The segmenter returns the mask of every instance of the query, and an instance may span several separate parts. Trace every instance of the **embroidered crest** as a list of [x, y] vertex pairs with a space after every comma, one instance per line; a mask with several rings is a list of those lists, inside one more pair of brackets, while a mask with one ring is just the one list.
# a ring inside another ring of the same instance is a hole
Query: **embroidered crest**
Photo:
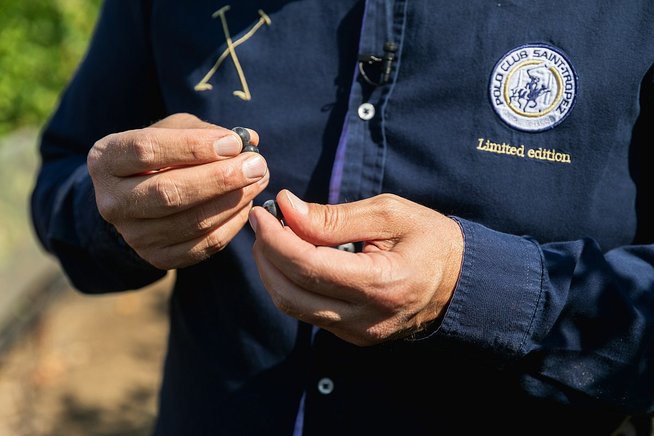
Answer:
[[560, 123], [570, 114], [575, 102], [577, 91], [577, 76], [571, 63], [567, 57], [560, 49], [544, 44], [529, 44], [512, 49], [497, 62], [491, 75], [489, 89], [492, 106], [501, 119], [510, 126], [516, 129], [529, 132], [537, 132], [553, 128]]

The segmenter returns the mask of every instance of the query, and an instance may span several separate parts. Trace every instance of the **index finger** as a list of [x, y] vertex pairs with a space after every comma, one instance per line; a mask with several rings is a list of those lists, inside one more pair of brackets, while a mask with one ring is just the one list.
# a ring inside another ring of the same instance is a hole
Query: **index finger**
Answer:
[[256, 249], [290, 280], [299, 286], [311, 292], [338, 299], [353, 302], [364, 301], [367, 297], [367, 290], [376, 288], [375, 282], [391, 279], [382, 273], [383, 265], [391, 259], [380, 259], [394, 254], [385, 252], [352, 253], [325, 246], [316, 246], [302, 239], [288, 227], [280, 225], [276, 218], [261, 207], [255, 206], [250, 212], [251, 222], [254, 222], [257, 241]]
[[233, 131], [218, 127], [212, 129], [202, 128], [185, 129], [154, 127], [149, 127], [142, 129], [129, 131], [107, 136], [95, 144], [88, 157], [101, 159], [106, 171], [117, 177], [125, 177], [159, 170], [165, 168], [198, 165], [220, 160], [235, 156], [242, 150], [241, 138]]

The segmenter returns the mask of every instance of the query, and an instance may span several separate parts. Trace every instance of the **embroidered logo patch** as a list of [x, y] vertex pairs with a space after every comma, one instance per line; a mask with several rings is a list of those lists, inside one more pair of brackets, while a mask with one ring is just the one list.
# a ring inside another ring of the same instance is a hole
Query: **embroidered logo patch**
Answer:
[[492, 106], [501, 119], [510, 126], [516, 129], [529, 132], [537, 132], [553, 128], [564, 120], [570, 113], [574, 105], [577, 93], [577, 76], [571, 63], [567, 57], [560, 49], [544, 44], [529, 44], [512, 49], [497, 62], [491, 75], [489, 89]]

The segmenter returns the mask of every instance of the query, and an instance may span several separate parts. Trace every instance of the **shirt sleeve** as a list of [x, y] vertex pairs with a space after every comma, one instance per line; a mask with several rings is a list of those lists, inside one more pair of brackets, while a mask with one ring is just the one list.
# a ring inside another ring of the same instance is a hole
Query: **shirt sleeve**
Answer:
[[36, 234], [46, 250], [56, 256], [74, 286], [82, 292], [106, 292], [139, 288], [164, 276], [165, 272], [155, 268], [139, 257], [124, 241], [113, 227], [100, 216], [95, 202], [94, 191], [86, 165], [86, 156], [95, 141], [111, 133], [147, 126], [163, 116], [164, 111], [149, 41], [149, 1], [134, 1], [107, 0], [104, 4], [87, 54], [64, 93], [57, 109], [45, 127], [41, 136], [40, 149], [41, 164], [31, 196], [31, 215]]
[[[646, 194], [654, 182], [654, 172], [640, 171], [631, 175], [639, 188], [635, 206], [639, 219], [632, 244], [605, 250], [592, 238], [543, 243], [527, 236], [512, 235], [495, 231], [478, 223], [458, 218], [465, 237], [464, 261], [459, 283], [440, 327], [433, 336], [473, 351], [474, 355], [515, 374], [524, 390], [534, 396], [593, 410], [605, 407], [627, 414], [654, 414], [654, 243], [653, 213]], [[654, 117], [654, 65], [645, 76], [640, 96], [640, 116], [633, 135], [645, 145], [651, 136]], [[648, 146], [634, 148], [633, 153], [644, 153]], [[633, 159], [646, 159], [634, 154]]]
[[630, 414], [651, 413], [654, 409], [654, 346], [654, 245], [632, 245], [603, 252], [593, 240], [585, 239], [574, 241], [540, 244], [530, 238], [501, 233], [467, 220], [458, 219], [465, 236], [465, 250], [462, 270], [457, 288], [441, 325], [434, 336], [460, 344], [508, 371], [515, 371], [521, 379], [521, 384], [530, 394], [568, 404], [587, 406], [600, 403]]

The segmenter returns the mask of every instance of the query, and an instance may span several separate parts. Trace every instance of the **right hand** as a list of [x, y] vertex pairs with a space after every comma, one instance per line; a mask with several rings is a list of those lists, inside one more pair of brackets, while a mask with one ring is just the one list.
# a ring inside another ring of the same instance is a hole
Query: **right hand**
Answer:
[[[144, 259], [154, 266], [164, 270], [178, 268], [196, 264], [224, 248], [246, 223], [253, 199], [268, 185], [269, 175], [265, 160], [258, 154], [249, 152], [240, 154], [241, 140], [234, 131], [204, 122], [190, 114], [175, 114], [146, 128], [109, 135], [97, 141], [88, 153], [87, 166], [94, 186], [97, 205], [101, 216], [115, 227], [129, 245]], [[253, 144], [258, 144], [258, 135], [250, 129]]]

